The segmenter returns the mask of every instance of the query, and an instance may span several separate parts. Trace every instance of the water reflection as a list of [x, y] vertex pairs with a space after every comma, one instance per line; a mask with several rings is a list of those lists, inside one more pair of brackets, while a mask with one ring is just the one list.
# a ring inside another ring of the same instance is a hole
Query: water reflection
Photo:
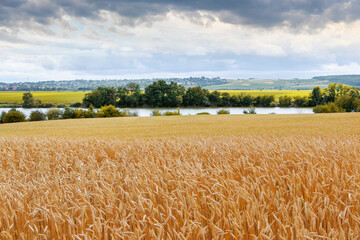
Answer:
[[[256, 114], [313, 114], [312, 108], [282, 108], [278, 107], [272, 108], [262, 108], [255, 108]], [[229, 108], [180, 108], [181, 115], [196, 115], [197, 113], [208, 112], [209, 114], [216, 115], [218, 110], [224, 109], [230, 111], [230, 114], [243, 114], [243, 110], [248, 110], [248, 108], [235, 108], [231, 107]], [[136, 113], [140, 117], [146, 117], [151, 116], [153, 110], [156, 110], [152, 108], [128, 108], [119, 110], [126, 110], [132, 113]], [[22, 112], [28, 117], [32, 111], [38, 110], [45, 113], [50, 109], [38, 108], [27, 109], [21, 108], [16, 109]], [[159, 113], [163, 113], [167, 111], [177, 111], [177, 108], [159, 108]], [[0, 112], [4, 111], [8, 111], [12, 108], [0, 108]]]

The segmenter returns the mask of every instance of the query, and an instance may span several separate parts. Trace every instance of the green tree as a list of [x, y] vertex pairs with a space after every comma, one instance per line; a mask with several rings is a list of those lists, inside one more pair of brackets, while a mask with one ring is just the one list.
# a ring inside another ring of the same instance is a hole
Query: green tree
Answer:
[[182, 86], [174, 82], [169, 83], [168, 85], [165, 80], [160, 80], [158, 81], [153, 83], [149, 85], [145, 88], [145, 94], [144, 96], [146, 100], [146, 104], [149, 106], [154, 107], [179, 107], [183, 102], [183, 96], [185, 92], [185, 88]]
[[83, 100], [84, 105], [89, 106], [92, 104], [95, 107], [99, 108], [103, 106], [110, 105], [115, 105], [117, 96], [116, 91], [114, 87], [99, 87], [91, 92], [86, 94]]
[[25, 108], [33, 108], [34, 106], [34, 98], [32, 94], [33, 93], [27, 92], [25, 93], [24, 93], [22, 98], [23, 102], [22, 107]]
[[62, 114], [62, 119], [70, 119], [75, 118], [75, 113], [74, 109], [72, 109], [68, 107], [67, 106], [64, 110], [64, 112]]
[[241, 97], [240, 106], [243, 107], [249, 107], [253, 106], [253, 100], [252, 96], [243, 94], [241, 94], [240, 97]]
[[215, 107], [217, 106], [221, 106], [221, 93], [218, 91], [214, 91], [210, 93], [208, 97], [209, 101], [211, 106]]
[[183, 97], [185, 107], [186, 106], [210, 106], [210, 103], [208, 97], [210, 94], [208, 90], [207, 89], [203, 89], [199, 86], [195, 86], [197, 87], [191, 87], [187, 89], [185, 94]]
[[164, 105], [167, 107], [178, 107], [182, 105], [183, 103], [183, 96], [185, 92], [185, 87], [181, 86], [174, 82], [171, 82], [168, 86], [166, 90], [166, 92], [164, 100]]
[[260, 96], [260, 106], [265, 107], [270, 107], [271, 103], [275, 101], [275, 99], [274, 95], [263, 95], [265, 96]]
[[126, 102], [126, 107], [135, 107], [142, 106], [144, 103], [144, 98], [140, 88], [139, 84], [134, 83], [130, 83], [128, 84], [127, 84], [125, 89], [126, 89], [127, 94], [125, 104]]
[[326, 89], [325, 87], [324, 94], [325, 102], [335, 102], [335, 100], [337, 96], [337, 84], [335, 83], [331, 83]]
[[[231, 105], [230, 97], [231, 99], [231, 97], [229, 93], [225, 92], [221, 93], [221, 106], [227, 107]], [[210, 95], [209, 93], [208, 97], [209, 99], [209, 95]]]
[[120, 86], [120, 88], [119, 86], [116, 92], [117, 102], [117, 104], [116, 105], [120, 107], [127, 107], [128, 101], [129, 90], [125, 87]]
[[315, 87], [312, 91], [311, 95], [311, 99], [313, 106], [319, 105], [323, 103], [323, 100], [321, 91], [320, 87]]
[[279, 106], [282, 107], [290, 107], [292, 104], [292, 98], [286, 95], [284, 96], [280, 96], [279, 99]]
[[165, 99], [167, 92], [168, 88], [168, 84], [164, 80], [160, 80], [158, 81], [153, 83], [149, 85], [145, 88], [145, 96], [147, 105], [153, 107], [165, 107]]
[[335, 102], [336, 106], [340, 108], [341, 109], [345, 110], [347, 112], [355, 111], [358, 108], [359, 102], [357, 98], [355, 98], [348, 94], [344, 95], [343, 95], [337, 98]]
[[308, 97], [304, 96], [303, 97], [301, 96], [295, 96], [294, 99], [294, 105], [297, 107], [308, 107], [309, 105], [309, 101]]

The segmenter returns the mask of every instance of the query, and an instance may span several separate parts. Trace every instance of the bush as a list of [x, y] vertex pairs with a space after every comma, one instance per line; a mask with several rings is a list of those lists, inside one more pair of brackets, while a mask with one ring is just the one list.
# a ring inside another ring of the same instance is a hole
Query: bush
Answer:
[[277, 105], [275, 101], [274, 101], [270, 103], [270, 107], [276, 107]]
[[96, 115], [96, 117], [102, 118], [117, 117], [122, 117], [129, 116], [124, 112], [120, 112], [116, 107], [112, 105], [107, 105], [109, 106], [103, 106]]
[[162, 116], [160, 112], [158, 112], [160, 111], [156, 109], [152, 111], [151, 116]]
[[94, 118], [96, 114], [93, 110], [92, 108], [87, 109], [89, 110], [77, 109], [73, 110], [74, 112], [73, 118]]
[[200, 112], [195, 115], [210, 115], [210, 113], [206, 112]]
[[1, 112], [0, 117], [0, 124], [3, 123], [3, 118], [6, 113], [7, 112], [2, 111], [4, 112]]
[[96, 116], [96, 112], [94, 112], [92, 105], [87, 109], [89, 110], [85, 111], [84, 112], [84, 117], [87, 118], [94, 118]]
[[29, 120], [32, 121], [42, 121], [46, 119], [46, 114], [41, 112], [42, 111], [37, 111], [39, 110], [31, 112]]
[[167, 111], [162, 115], [165, 116], [169, 116], [182, 115], [178, 112], [176, 111], [170, 112], [172, 111]]
[[279, 99], [279, 106], [282, 107], [290, 107], [292, 103], [292, 98], [287, 96], [287, 95], [283, 96], [280, 96]]
[[74, 112], [74, 118], [85, 118], [85, 112], [87, 111], [80, 109], [75, 109]]
[[66, 108], [66, 105], [64, 104], [61, 104], [57, 105], [57, 108]]
[[310, 100], [307, 97], [303, 96], [305, 97], [299, 96], [295, 96], [294, 99], [294, 105], [297, 107], [308, 107], [309, 105]]
[[349, 95], [343, 95], [336, 99], [335, 103], [338, 108], [343, 109], [347, 112], [356, 111], [360, 104], [358, 99], [353, 97]]
[[256, 112], [255, 108], [250, 108], [248, 109], [243, 111], [244, 114], [256, 114]]
[[71, 108], [66, 107], [62, 115], [62, 119], [70, 119], [75, 118], [75, 113], [74, 109], [69, 109]]
[[325, 105], [317, 105], [317, 106], [313, 108], [313, 112], [316, 113], [331, 113], [342, 112], [343, 110], [337, 106], [336, 105], [336, 104], [331, 102]]
[[228, 110], [222, 109], [218, 111], [217, 110], [217, 114], [230, 114], [230, 111]]
[[46, 114], [48, 120], [56, 120], [61, 118], [63, 113], [61, 110], [57, 109], [50, 109]]
[[34, 106], [35, 108], [39, 108], [42, 107], [42, 101], [39, 99], [34, 99]]
[[168, 111], [167, 111], [162, 115], [165, 116], [169, 116], [182, 115], [180, 114], [180, 110], [181, 109], [177, 108], [177, 111], [172, 111], [174, 112]]
[[55, 107], [55, 104], [53, 103], [44, 103], [40, 106], [43, 108], [50, 108]]
[[132, 117], [136, 117], [140, 114], [136, 111], [135, 112], [126, 111], [126, 114]]
[[25, 120], [25, 115], [21, 112], [15, 109], [11, 109], [8, 113], [4, 113], [2, 114], [1, 119], [2, 123], [9, 123], [20, 122], [24, 122]]
[[82, 107], [82, 103], [78, 102], [71, 104], [70, 107], [77, 108]]

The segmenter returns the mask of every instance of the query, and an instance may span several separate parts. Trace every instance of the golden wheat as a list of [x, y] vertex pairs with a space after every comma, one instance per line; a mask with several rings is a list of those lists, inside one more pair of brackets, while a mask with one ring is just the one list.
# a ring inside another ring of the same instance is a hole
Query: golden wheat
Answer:
[[244, 136], [204, 137], [170, 137], [150, 139], [114, 140], [91, 138], [84, 139], [34, 138], [0, 138], [0, 239], [234, 239], [357, 239], [360, 235], [360, 139], [356, 137], [298, 137]]

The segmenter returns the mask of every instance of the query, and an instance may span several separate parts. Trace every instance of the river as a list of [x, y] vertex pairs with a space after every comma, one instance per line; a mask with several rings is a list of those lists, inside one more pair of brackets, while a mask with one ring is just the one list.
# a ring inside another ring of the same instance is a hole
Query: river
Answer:
[[[257, 114], [313, 114], [312, 108], [282, 108], [278, 107], [270, 108], [266, 108], [257, 107], [255, 110]], [[227, 108], [180, 108], [180, 115], [195, 115], [202, 112], [207, 112], [215, 116], [219, 110], [224, 109], [230, 111], [230, 114], [243, 114], [243, 110], [247, 110], [250, 108], [240, 108], [231, 107]], [[146, 117], [151, 116], [152, 112], [155, 108], [127, 108], [126, 110], [132, 113], [136, 113], [140, 117]], [[28, 118], [32, 111], [38, 110], [45, 113], [50, 109], [44, 108], [30, 108], [32, 109], [17, 108], [17, 110], [22, 111]], [[159, 108], [159, 113], [163, 113], [167, 111], [177, 111], [177, 108]], [[11, 108], [0, 108], [0, 113], [3, 111], [7, 112]], [[124, 110], [123, 108], [119, 110]]]

